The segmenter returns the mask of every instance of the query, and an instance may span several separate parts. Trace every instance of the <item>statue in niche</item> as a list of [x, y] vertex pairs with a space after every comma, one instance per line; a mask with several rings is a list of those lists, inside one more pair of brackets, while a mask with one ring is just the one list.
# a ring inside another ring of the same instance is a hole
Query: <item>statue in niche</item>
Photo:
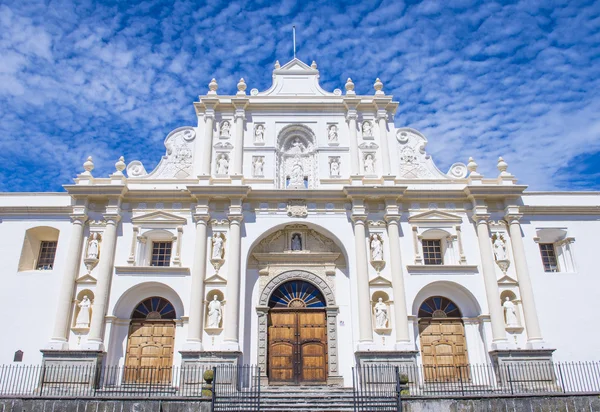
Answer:
[[259, 125], [256, 125], [254, 133], [254, 142], [257, 143], [264, 143], [264, 134], [265, 130], [263, 125], [261, 124], [257, 124]]
[[226, 137], [225, 136], [229, 137], [230, 135], [230, 130], [231, 126], [229, 121], [224, 121], [221, 126], [220, 136]]
[[372, 235], [370, 244], [372, 261], [383, 261], [383, 245], [379, 236], [380, 235]]
[[338, 130], [336, 125], [330, 125], [328, 129], [328, 142], [331, 143], [338, 143]]
[[253, 167], [253, 176], [257, 177], [259, 176], [263, 176], [264, 174], [264, 157], [260, 156], [254, 158]]
[[306, 148], [304, 144], [299, 138], [295, 138], [293, 142], [292, 141], [292, 146], [290, 152], [293, 153], [304, 153], [304, 152]]
[[291, 250], [294, 251], [301, 251], [302, 249], [302, 242], [301, 235], [297, 233], [293, 235], [291, 239]]
[[370, 122], [368, 121], [364, 121], [362, 125], [363, 133], [363, 138], [369, 137], [373, 137], [372, 126]]
[[518, 326], [519, 325], [516, 311], [516, 307], [509, 297], [505, 297], [505, 302], [503, 302], [504, 314], [505, 312], [506, 325], [510, 327]]
[[290, 182], [289, 182], [291, 186], [303, 186], [304, 184], [304, 173], [303, 168], [301, 164], [301, 160], [297, 159], [292, 166], [290, 176]]
[[88, 243], [87, 254], [86, 258], [89, 259], [98, 259], [99, 247], [99, 243], [97, 237], [98, 237], [97, 233], [93, 233], [90, 238], [89, 242]]
[[229, 162], [226, 155], [225, 154], [221, 154], [218, 159], [217, 164], [217, 174], [220, 175], [226, 175], [228, 174]]
[[333, 177], [339, 177], [340, 175], [340, 165], [339, 158], [335, 157], [332, 157], [330, 161], [330, 176]]
[[222, 314], [222, 310], [221, 303], [218, 299], [218, 296], [215, 294], [213, 297], [213, 301], [210, 302], [208, 306], [208, 328], [219, 328], [221, 320]]
[[90, 324], [90, 311], [92, 303], [86, 294], [84, 295], [81, 302], [78, 303], [79, 311], [76, 320], [76, 328], [89, 328]]
[[374, 308], [375, 312], [376, 328], [379, 329], [383, 329], [387, 327], [388, 317], [388, 309], [386, 304], [384, 303], [382, 298], [380, 297]]
[[498, 235], [496, 235], [496, 238], [493, 243], [494, 253], [497, 261], [506, 260], [507, 260], [506, 247], [505, 243], [502, 238]]
[[216, 233], [214, 235], [213, 233], [212, 244], [213, 247], [212, 252], [212, 259], [223, 259], [223, 248], [224, 240], [222, 234]]
[[374, 164], [374, 159], [372, 154], [368, 154], [365, 158], [364, 164], [364, 168], [365, 174], [369, 174], [371, 175], [375, 173]]

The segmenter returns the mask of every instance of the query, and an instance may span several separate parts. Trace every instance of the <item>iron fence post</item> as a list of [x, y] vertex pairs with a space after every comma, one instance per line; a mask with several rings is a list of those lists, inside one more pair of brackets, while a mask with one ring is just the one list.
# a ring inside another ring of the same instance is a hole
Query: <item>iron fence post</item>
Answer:
[[513, 386], [512, 379], [510, 371], [510, 365], [507, 365], [507, 373], [510, 386], [511, 391], [511, 395], [514, 395], [514, 391]]
[[[217, 383], [217, 368], [213, 366], [213, 383], [211, 403], [211, 410], [214, 412], [215, 410], [216, 393]], [[202, 396], [202, 392], [200, 395]], [[201, 386], [202, 388], [202, 383]]]

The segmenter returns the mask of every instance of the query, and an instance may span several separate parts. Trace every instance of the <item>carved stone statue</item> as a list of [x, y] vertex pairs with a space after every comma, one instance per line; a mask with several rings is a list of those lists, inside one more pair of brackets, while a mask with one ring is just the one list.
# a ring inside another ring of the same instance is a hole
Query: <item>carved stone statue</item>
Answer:
[[383, 246], [381, 241], [378, 235], [372, 235], [370, 244], [371, 250], [371, 257], [373, 261], [383, 261]]
[[364, 121], [362, 125], [363, 134], [363, 138], [368, 137], [373, 137], [372, 126], [370, 122], [368, 121]]
[[302, 240], [300, 234], [297, 233], [293, 235], [291, 241], [291, 250], [294, 251], [301, 251], [302, 249]]
[[506, 248], [505, 242], [497, 235], [497, 236], [493, 244], [494, 251], [497, 262], [498, 261], [507, 259]]
[[213, 234], [212, 243], [213, 248], [212, 250], [212, 254], [211, 258], [214, 259], [223, 259], [223, 246], [224, 240], [222, 235], [218, 233], [214, 233], [216, 234]]
[[261, 124], [259, 124], [255, 126], [254, 135], [254, 142], [257, 143], [264, 143], [264, 134], [265, 130], [263, 125]]
[[79, 304], [78, 302], [79, 312], [76, 319], [76, 328], [88, 328], [90, 325], [90, 310], [92, 304], [87, 295], [84, 295], [81, 302]]
[[229, 137], [230, 135], [230, 130], [231, 126], [229, 121], [224, 121], [221, 126], [221, 128], [220, 135], [224, 137], [226, 136]]
[[221, 154], [218, 159], [217, 162], [217, 174], [220, 175], [228, 175], [229, 169], [228, 171], [229, 166], [229, 162], [226, 155], [225, 154]]
[[375, 172], [373, 155], [369, 154], [365, 157], [364, 166], [365, 175], [366, 174], [374, 174]]
[[303, 186], [304, 184], [304, 173], [303, 168], [301, 164], [301, 162], [298, 158], [294, 163], [291, 168], [290, 176], [290, 180], [289, 184], [292, 186]]
[[89, 242], [88, 243], [87, 254], [86, 258], [89, 259], [98, 259], [99, 247], [99, 243], [97, 237], [98, 237], [97, 233], [93, 233], [90, 238]]
[[337, 157], [331, 157], [330, 160], [330, 176], [333, 177], [339, 177], [340, 175], [340, 165], [339, 158]]
[[506, 325], [510, 327], [513, 326], [517, 326], [519, 325], [515, 306], [508, 296], [506, 297], [505, 298], [505, 302], [503, 302], [503, 306], [506, 320]]
[[302, 141], [298, 138], [295, 138], [293, 142], [292, 141], [292, 146], [290, 150], [290, 153], [304, 153], [306, 147]]
[[330, 125], [328, 129], [328, 142], [331, 143], [338, 143], [338, 130], [336, 125]]
[[213, 300], [209, 303], [208, 308], [208, 328], [219, 328], [221, 320], [222, 314], [222, 307], [221, 303], [218, 299], [218, 295], [214, 295]]
[[258, 177], [263, 176], [264, 174], [264, 157], [260, 156], [256, 157], [254, 157], [253, 166], [253, 176]]
[[382, 298], [380, 297], [374, 308], [375, 312], [375, 316], [376, 326], [377, 329], [383, 329], [387, 327], [388, 317], [388, 306], [384, 303]]

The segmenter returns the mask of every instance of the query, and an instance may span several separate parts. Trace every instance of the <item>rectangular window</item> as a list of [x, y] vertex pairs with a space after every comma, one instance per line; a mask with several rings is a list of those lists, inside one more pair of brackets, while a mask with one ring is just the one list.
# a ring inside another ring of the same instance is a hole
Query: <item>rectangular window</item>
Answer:
[[425, 238], [422, 242], [424, 258], [424, 264], [429, 265], [442, 265], [443, 263], [442, 253], [441, 240], [426, 240]]
[[36, 270], [52, 270], [56, 252], [57, 245], [57, 241], [41, 241], [40, 250], [37, 263]]
[[556, 257], [555, 248], [553, 243], [540, 243], [539, 246], [545, 273], [546, 272], [558, 272], [559, 270]]
[[167, 241], [165, 242], [153, 242], [151, 266], [170, 266], [171, 253], [172, 247], [172, 242]]

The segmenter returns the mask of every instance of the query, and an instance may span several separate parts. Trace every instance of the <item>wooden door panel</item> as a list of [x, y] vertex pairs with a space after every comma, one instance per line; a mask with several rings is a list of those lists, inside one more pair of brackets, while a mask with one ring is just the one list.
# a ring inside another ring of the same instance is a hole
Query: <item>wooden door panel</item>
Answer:
[[125, 366], [124, 381], [131, 383], [160, 383], [167, 384], [171, 382], [171, 372], [173, 357], [175, 325], [173, 322], [157, 321], [145, 321], [133, 321], [130, 326]]
[[298, 383], [303, 382], [326, 382], [327, 374], [327, 362], [326, 315], [324, 311], [289, 311], [270, 311], [270, 317], [268, 335], [269, 379], [273, 382]]
[[460, 379], [465, 379], [465, 366], [467, 363], [467, 350], [463, 324], [461, 320], [457, 319], [421, 319], [419, 322], [422, 360], [425, 371], [425, 379], [428, 381], [450, 381]]

